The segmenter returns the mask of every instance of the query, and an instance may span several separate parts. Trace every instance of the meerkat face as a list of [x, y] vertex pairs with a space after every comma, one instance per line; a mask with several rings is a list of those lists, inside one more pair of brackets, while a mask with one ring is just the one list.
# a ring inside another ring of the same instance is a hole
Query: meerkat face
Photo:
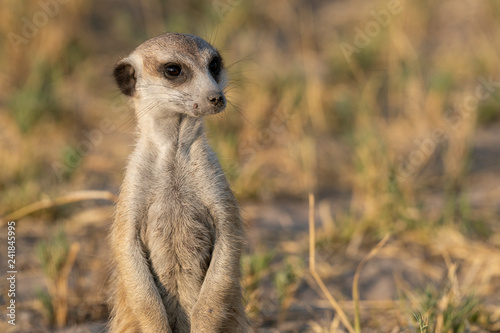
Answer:
[[219, 113], [224, 110], [227, 102], [223, 91], [227, 82], [222, 59], [217, 50], [201, 38], [192, 35], [169, 33], [151, 39], [143, 43], [126, 58], [117, 63], [114, 70], [114, 76], [119, 88], [124, 94], [133, 98], [136, 106], [136, 111], [141, 117], [148, 114], [154, 117], [162, 117], [172, 112], [183, 113], [195, 117]]

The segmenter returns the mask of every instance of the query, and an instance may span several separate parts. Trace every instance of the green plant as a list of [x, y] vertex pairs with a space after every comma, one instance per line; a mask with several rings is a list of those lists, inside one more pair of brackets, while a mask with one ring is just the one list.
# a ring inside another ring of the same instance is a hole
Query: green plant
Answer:
[[54, 309], [51, 296], [48, 291], [45, 290], [41, 288], [38, 288], [35, 290], [35, 294], [37, 298], [41, 303], [43, 308], [45, 311], [46, 318], [48, 319], [49, 323], [49, 325], [53, 325], [55, 316], [54, 315]]
[[[36, 251], [43, 270], [46, 276], [48, 291], [47, 295], [39, 294], [39, 298], [47, 311], [48, 318], [50, 323], [54, 323], [58, 327], [66, 326], [68, 309], [68, 279], [70, 271], [73, 265], [79, 250], [79, 243], [74, 243], [70, 246], [63, 231], [61, 230], [53, 236], [49, 240], [40, 242], [37, 246]], [[48, 299], [50, 297], [50, 306]]]
[[41, 264], [43, 270], [45, 274], [49, 279], [54, 280], [60, 273], [63, 268], [65, 262], [68, 254], [69, 249], [69, 245], [64, 232], [61, 230], [58, 232], [47, 241], [42, 241], [37, 245], [36, 250], [38, 258]]
[[28, 133], [44, 115], [49, 115], [57, 118], [61, 113], [61, 107], [56, 95], [58, 87], [60, 87], [61, 73], [60, 69], [52, 67], [51, 65], [42, 61], [38, 61], [31, 64], [30, 74], [25, 84], [13, 93], [9, 98], [9, 109], [19, 128], [24, 133]]
[[282, 303], [286, 302], [291, 296], [300, 282], [304, 273], [303, 260], [297, 257], [286, 257], [281, 264], [274, 274], [273, 280], [277, 293], [279, 301]]
[[[423, 312], [427, 314], [428, 318], [428, 324], [431, 332], [445, 332], [460, 333], [465, 332], [470, 321], [476, 316], [479, 302], [477, 298], [470, 294], [461, 296], [449, 284], [438, 290], [432, 287], [428, 287], [425, 292], [421, 306]], [[416, 320], [421, 326], [421, 317], [417, 317]]]
[[241, 260], [243, 275], [243, 286], [247, 300], [247, 310], [251, 318], [256, 318], [260, 313], [262, 309], [261, 294], [261, 287], [265, 278], [268, 277], [271, 272], [271, 263], [275, 256], [274, 251], [258, 251], [252, 254], [244, 254]]
[[419, 327], [419, 333], [425, 333], [427, 332], [428, 322], [427, 318], [422, 315], [422, 313], [417, 310], [418, 311], [413, 312], [413, 310], [411, 313], [414, 320], [418, 323]]

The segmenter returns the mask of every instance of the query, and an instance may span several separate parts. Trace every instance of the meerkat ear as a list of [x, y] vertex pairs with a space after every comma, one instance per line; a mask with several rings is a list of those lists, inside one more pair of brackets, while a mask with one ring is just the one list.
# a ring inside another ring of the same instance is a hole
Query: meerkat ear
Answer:
[[134, 96], [136, 89], [137, 76], [136, 78], [136, 70], [128, 59], [123, 59], [116, 64], [113, 74], [116, 82], [118, 86], [122, 93], [128, 96]]

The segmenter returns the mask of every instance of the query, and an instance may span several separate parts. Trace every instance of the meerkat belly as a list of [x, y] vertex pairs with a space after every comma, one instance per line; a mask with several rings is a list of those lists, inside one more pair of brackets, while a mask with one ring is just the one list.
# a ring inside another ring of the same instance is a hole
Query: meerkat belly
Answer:
[[150, 260], [151, 271], [162, 297], [173, 331], [175, 326], [184, 327], [189, 326], [189, 314], [196, 301], [210, 263], [215, 237], [214, 222], [208, 210], [201, 202], [193, 191], [186, 190], [180, 191], [174, 189], [167, 191], [150, 206], [145, 237], [145, 242]]

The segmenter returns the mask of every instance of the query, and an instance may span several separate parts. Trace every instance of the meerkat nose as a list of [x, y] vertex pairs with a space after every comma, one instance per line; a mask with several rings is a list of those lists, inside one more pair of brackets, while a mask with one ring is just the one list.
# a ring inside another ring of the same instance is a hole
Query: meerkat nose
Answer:
[[207, 97], [210, 103], [211, 104], [218, 107], [224, 105], [224, 98], [221, 92], [213, 92], [208, 95], [208, 97]]

